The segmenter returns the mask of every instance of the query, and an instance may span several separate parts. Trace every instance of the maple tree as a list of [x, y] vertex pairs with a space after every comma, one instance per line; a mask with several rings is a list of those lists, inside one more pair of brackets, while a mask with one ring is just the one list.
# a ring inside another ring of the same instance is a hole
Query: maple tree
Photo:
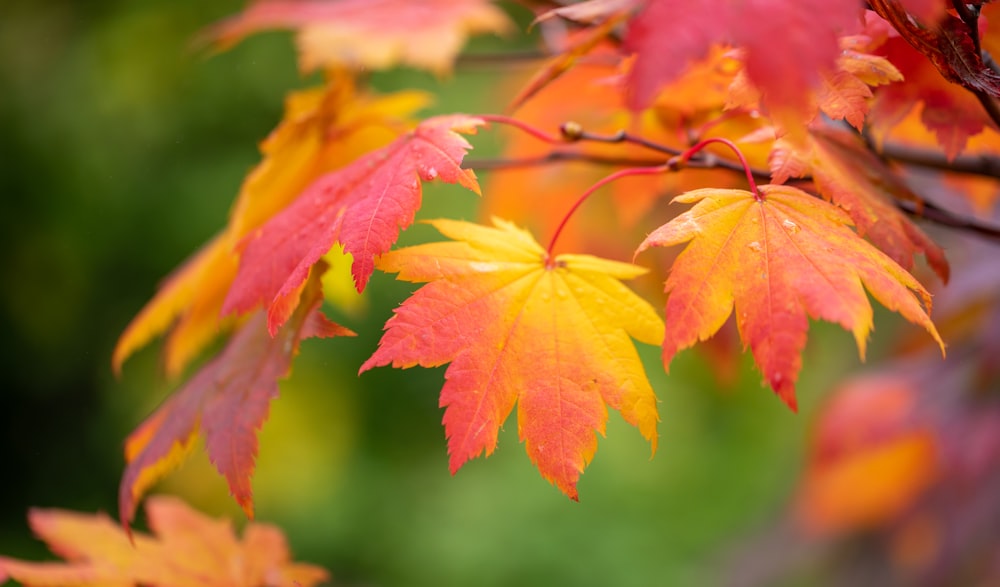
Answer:
[[[200, 433], [209, 456], [247, 516], [253, 518], [252, 482], [260, 430], [302, 340], [355, 334], [326, 318], [321, 309], [328, 269], [347, 266], [359, 296], [377, 270], [422, 285], [388, 318], [380, 343], [358, 370], [447, 366], [440, 397], [450, 470], [496, 449], [502, 426], [516, 406], [518, 435], [542, 476], [571, 498], [605, 431], [610, 406], [657, 449], [659, 410], [637, 343], [659, 346], [665, 371], [678, 353], [732, 327], [770, 389], [794, 411], [810, 320], [831, 322], [850, 332], [863, 360], [876, 317], [870, 299], [922, 329], [922, 341], [900, 345], [898, 364], [915, 355], [936, 374], [960, 370], [950, 355], [997, 350], [997, 339], [969, 325], [971, 319], [996, 320], [993, 286], [949, 303], [949, 280], [962, 285], [984, 254], [967, 236], [997, 241], [1000, 230], [990, 223], [1000, 175], [1000, 72], [990, 54], [1000, 43], [1000, 9], [992, 2], [931, 0], [725, 0], [708, 8], [677, 0], [522, 1], [540, 38], [530, 77], [497, 80], [507, 112], [418, 115], [433, 97], [413, 90], [381, 95], [366, 86], [367, 71], [404, 66], [449, 75], [472, 34], [513, 34], [517, 12], [487, 0], [253, 0], [244, 11], [205, 29], [201, 43], [222, 51], [261, 30], [292, 29], [303, 74], [318, 72], [322, 85], [288, 94], [284, 118], [260, 146], [262, 161], [248, 173], [224, 229], [172, 275], [123, 332], [111, 361], [116, 372], [140, 348], [162, 334], [166, 375], [178, 379], [219, 339], [223, 345], [127, 439], [118, 513], [127, 529], [144, 494], [187, 454]], [[884, 526], [921, 511], [946, 512], [926, 505], [947, 470], [958, 468], [970, 479], [990, 478], [1000, 455], [995, 367], [984, 361], [977, 377], [965, 377], [946, 413], [954, 420], [972, 421], [987, 456], [961, 469], [946, 448], [946, 419], [929, 407], [919, 379], [881, 375], [865, 381], [872, 393], [836, 393], [820, 420], [796, 509], [804, 527], [821, 534]], [[479, 201], [484, 224], [457, 218], [421, 218], [450, 240], [394, 248], [401, 233], [417, 221], [429, 181], [457, 185]], [[477, 134], [501, 133], [506, 151], [498, 158], [476, 157]], [[845, 498], [848, 489], [875, 477], [892, 477], [861, 498]], [[22, 567], [0, 560], [0, 568], [17, 579]], [[483, 61], [515, 59], [514, 52], [480, 57]], [[664, 283], [660, 290], [637, 278], [648, 274]]]

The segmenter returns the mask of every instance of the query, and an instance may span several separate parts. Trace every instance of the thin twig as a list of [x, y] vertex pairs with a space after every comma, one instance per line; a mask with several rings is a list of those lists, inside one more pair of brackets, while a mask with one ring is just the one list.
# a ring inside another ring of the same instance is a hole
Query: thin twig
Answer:
[[567, 151], [555, 150], [543, 155], [535, 157], [513, 158], [471, 158], [463, 161], [463, 167], [475, 170], [496, 170], [543, 166], [557, 163], [577, 161], [603, 166], [642, 167], [661, 165], [666, 162], [666, 158], [613, 157], [589, 154], [576, 151]]
[[[463, 163], [463, 167], [474, 170], [497, 170], [532, 167], [576, 161], [604, 166], [641, 167], [663, 165], [668, 159], [629, 157], [612, 157], [575, 151], [553, 150], [546, 154], [534, 157], [516, 158], [468, 158]], [[689, 168], [708, 169], [720, 168], [743, 173], [743, 167], [739, 163], [709, 154], [700, 154], [691, 158], [685, 166]], [[751, 167], [751, 172], [755, 179], [770, 180], [771, 175], [769, 171]]]
[[940, 225], [963, 230], [995, 241], [1000, 242], [1000, 227], [991, 226], [974, 220], [958, 216], [934, 204], [924, 201], [917, 202], [898, 200], [894, 203], [901, 210], [916, 217], [931, 221]]
[[962, 155], [950, 160], [939, 151], [918, 148], [892, 143], [885, 143], [881, 150], [875, 150], [878, 154], [887, 159], [904, 164], [930, 168], [948, 172], [982, 176], [1000, 179], [1000, 157], [985, 154], [973, 155]]

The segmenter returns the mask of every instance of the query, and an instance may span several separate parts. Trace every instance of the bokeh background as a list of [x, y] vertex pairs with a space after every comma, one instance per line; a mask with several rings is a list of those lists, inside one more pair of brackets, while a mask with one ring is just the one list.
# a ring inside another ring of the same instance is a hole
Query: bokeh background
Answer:
[[[5, 380], [0, 407], [0, 553], [35, 559], [47, 556], [24, 522], [28, 507], [39, 506], [114, 513], [124, 438], [178, 383], [163, 380], [155, 344], [129, 360], [120, 379], [112, 376], [109, 359], [115, 339], [166, 274], [222, 227], [245, 173], [259, 160], [256, 145], [280, 120], [284, 93], [317, 82], [298, 74], [290, 34], [259, 34], [226, 53], [210, 55], [191, 44], [201, 28], [243, 7], [236, 0], [89, 0], [4, 0], [0, 9], [0, 367]], [[763, 387], [745, 357], [738, 363], [733, 385], [722, 388], [709, 359], [695, 352], [682, 353], [665, 376], [655, 347], [640, 349], [661, 402], [660, 448], [654, 459], [638, 433], [613, 413], [607, 437], [580, 483], [580, 503], [570, 501], [536, 474], [516, 437], [516, 422], [508, 422], [497, 452], [449, 476], [437, 396], [444, 370], [380, 370], [357, 377], [357, 368], [375, 348], [384, 320], [412, 288], [377, 274], [364, 301], [350, 311], [331, 307], [331, 315], [361, 334], [356, 339], [308, 340], [263, 432], [255, 486], [257, 518], [283, 527], [297, 559], [324, 565], [342, 585], [705, 585], [723, 583], [730, 554], [785, 518], [802, 464], [809, 427], [822, 397], [838, 377], [860, 366], [848, 334], [815, 324], [799, 389], [800, 413], [796, 416]], [[422, 86], [441, 96], [433, 111], [496, 111], [503, 108], [489, 82], [498, 72], [480, 64], [442, 80], [407, 70], [372, 76], [371, 83], [381, 91]], [[243, 523], [242, 515], [204, 457], [199, 453], [156, 489], [181, 495], [201, 510]], [[457, 191], [431, 186], [422, 216], [476, 217], [475, 200]], [[878, 337], [889, 337], [899, 322], [881, 312]], [[789, 584], [812, 584], [822, 570], [805, 569]], [[493, 138], [474, 139], [479, 153], [491, 153]], [[478, 38], [472, 47], [489, 51], [498, 41]], [[531, 47], [529, 37], [509, 41]], [[406, 239], [429, 237], [418, 229]]]

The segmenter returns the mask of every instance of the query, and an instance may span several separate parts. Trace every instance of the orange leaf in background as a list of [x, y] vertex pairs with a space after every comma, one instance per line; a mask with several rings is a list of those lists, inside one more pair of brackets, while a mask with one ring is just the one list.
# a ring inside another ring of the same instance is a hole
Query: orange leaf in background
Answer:
[[[844, 120], [861, 131], [868, 114], [873, 93], [871, 87], [889, 84], [904, 79], [899, 71], [886, 58], [868, 53], [873, 40], [865, 35], [852, 35], [839, 38], [841, 51], [836, 60], [835, 67], [828, 71], [821, 71], [819, 75], [820, 81], [809, 95], [809, 106], [801, 111], [796, 123], [813, 120], [821, 112], [832, 120]], [[738, 106], [748, 109], [758, 109], [761, 101], [760, 91], [753, 84], [746, 70], [740, 68], [728, 90], [728, 107]], [[789, 129], [798, 133], [797, 127]], [[692, 89], [697, 90], [698, 84]]]
[[28, 514], [32, 531], [48, 544], [52, 551], [66, 559], [66, 563], [46, 562], [38, 563], [0, 557], [0, 584], [7, 576], [27, 586], [51, 585], [90, 587], [310, 587], [328, 579], [328, 573], [320, 567], [291, 561], [288, 545], [280, 529], [267, 524], [251, 523], [244, 529], [242, 541], [237, 538], [229, 522], [205, 517], [176, 498], [156, 495], [147, 501], [146, 512], [153, 535], [139, 534], [128, 536], [122, 528], [104, 514], [89, 515], [54, 509], [34, 509]]
[[815, 127], [810, 130], [806, 147], [796, 146], [792, 141], [780, 139], [776, 142], [771, 161], [774, 182], [782, 183], [790, 177], [802, 177], [811, 173], [817, 188], [823, 197], [844, 209], [852, 219], [860, 236], [866, 237], [877, 247], [908, 271], [913, 266], [915, 254], [924, 253], [929, 264], [943, 281], [947, 284], [950, 269], [942, 249], [901, 211], [894, 204], [894, 200], [920, 201], [901, 178], [880, 159], [868, 149], [861, 138], [855, 134], [828, 127]]
[[388, 322], [378, 349], [361, 367], [361, 371], [391, 363], [394, 367], [435, 366], [450, 362], [440, 400], [453, 474], [470, 458], [494, 452], [500, 427], [517, 402], [519, 435], [540, 474], [573, 499], [577, 499], [576, 481], [597, 450], [596, 431], [604, 434], [608, 406], [616, 409], [656, 447], [657, 402], [630, 337], [653, 345], [662, 338], [663, 324], [650, 305], [618, 281], [639, 276], [646, 270], [632, 265], [585, 255], [560, 255], [550, 259], [529, 233], [497, 219], [492, 227], [451, 220], [433, 220], [432, 225], [455, 241], [424, 244], [383, 254], [378, 266], [406, 281], [429, 282], [410, 297]]
[[216, 25], [207, 34], [225, 48], [256, 32], [272, 29], [296, 29], [301, 69], [306, 72], [321, 68], [386, 69], [401, 64], [429, 70], [441, 74], [448, 72], [469, 35], [489, 32], [506, 33], [511, 25], [504, 13], [489, 0], [257, 0], [241, 13]]
[[847, 383], [831, 397], [822, 410], [812, 439], [808, 466], [800, 490], [797, 507], [800, 522], [811, 532], [825, 534], [870, 528], [890, 521], [909, 508], [935, 478], [937, 471], [937, 448], [934, 433], [917, 418], [914, 390], [906, 379], [884, 375], [858, 378]]
[[857, 28], [857, 16], [861, 14], [861, 5], [855, 0], [729, 0], [708, 5], [694, 5], [682, 0], [650, 0], [644, 9], [630, 24], [626, 37], [626, 47], [638, 55], [629, 79], [629, 105], [636, 109], [649, 104], [663, 85], [681, 74], [688, 63], [705, 57], [710, 47], [720, 43], [744, 48], [746, 52], [746, 67], [750, 80], [763, 93], [765, 106], [773, 112], [783, 111], [804, 112], [808, 105], [808, 94], [820, 81], [820, 72], [832, 70], [839, 52], [838, 37]]
[[863, 358], [874, 315], [865, 288], [883, 305], [928, 330], [943, 349], [943, 345], [923, 306], [930, 307], [930, 295], [909, 273], [850, 229], [851, 221], [843, 211], [791, 186], [770, 185], [759, 188], [764, 200], [758, 202], [748, 190], [699, 189], [679, 196], [673, 201], [697, 204], [652, 233], [639, 247], [637, 254], [651, 246], [671, 246], [689, 242], [672, 266], [665, 290], [668, 294], [665, 313], [666, 330], [662, 358], [667, 366], [677, 352], [713, 335], [734, 310], [740, 335], [772, 389], [794, 410], [796, 406], [795, 389], [808, 327], [807, 316], [834, 322], [852, 332]]
[[176, 377], [227, 324], [219, 318], [224, 298], [237, 272], [238, 261], [235, 249], [238, 242], [289, 203], [320, 175], [345, 165], [360, 155], [387, 144], [403, 130], [411, 127], [410, 115], [427, 104], [429, 97], [421, 92], [410, 91], [380, 96], [357, 92], [350, 76], [333, 75], [325, 86], [292, 93], [288, 96], [283, 120], [259, 147], [264, 158], [247, 176], [234, 207], [227, 227], [172, 274], [123, 332], [114, 351], [112, 363], [116, 373], [130, 355], [161, 333], [170, 329], [163, 351], [165, 370], [169, 377]]
[[421, 181], [439, 180], [461, 185], [479, 195], [479, 187], [474, 172], [460, 168], [462, 160], [471, 146], [458, 132], [473, 134], [483, 121], [478, 118], [462, 115], [448, 115], [425, 120], [413, 130], [382, 149], [370, 153], [342, 169], [320, 177], [290, 205], [272, 218], [244, 242], [238, 273], [223, 304], [222, 314], [246, 312], [262, 304], [268, 312], [268, 329], [273, 333], [284, 323], [295, 306], [297, 292], [312, 266], [338, 242], [354, 257], [352, 273], [359, 292], [363, 290], [374, 268], [374, 257], [387, 251], [396, 242], [399, 232], [411, 224], [422, 199]]
[[138, 501], [147, 489], [186, 456], [199, 430], [203, 433], [209, 458], [226, 480], [234, 497], [250, 518], [253, 512], [251, 480], [258, 448], [257, 431], [267, 418], [270, 402], [278, 396], [278, 381], [289, 373], [301, 339], [353, 335], [351, 331], [328, 321], [318, 309], [322, 301], [320, 275], [325, 267], [318, 267], [301, 293], [303, 301], [290, 321], [273, 337], [268, 334], [264, 313], [257, 313], [240, 326], [220, 355], [208, 363], [131, 434], [126, 442], [126, 467], [120, 486], [119, 498], [120, 516], [126, 525], [131, 521]]

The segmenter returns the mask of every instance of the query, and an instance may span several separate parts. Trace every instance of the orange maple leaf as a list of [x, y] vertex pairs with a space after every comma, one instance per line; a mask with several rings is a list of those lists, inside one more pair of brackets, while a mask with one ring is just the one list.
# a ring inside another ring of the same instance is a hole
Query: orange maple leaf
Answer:
[[298, 31], [297, 42], [300, 55], [300, 66], [303, 71], [334, 67], [385, 69], [401, 63], [443, 74], [448, 72], [469, 35], [488, 32], [505, 33], [510, 29], [510, 22], [502, 11], [489, 0], [258, 0], [240, 14], [218, 24], [207, 33], [224, 48], [234, 44], [249, 34], [268, 29], [293, 29]]
[[713, 335], [735, 309], [739, 333], [771, 387], [792, 409], [796, 409], [795, 387], [808, 327], [807, 316], [835, 322], [853, 333], [862, 358], [874, 315], [865, 288], [882, 304], [925, 328], [943, 348], [943, 344], [924, 307], [930, 309], [930, 295], [908, 272], [849, 228], [851, 221], [844, 211], [790, 186], [769, 185], [760, 187], [760, 202], [746, 190], [699, 189], [679, 196], [673, 200], [697, 205], [651, 233], [636, 253], [653, 246], [671, 246], [691, 241], [673, 264], [666, 285], [665, 335], [662, 357], [666, 366], [677, 352]]
[[[814, 120], [820, 112], [834, 120], [844, 120], [861, 131], [868, 114], [873, 93], [871, 88], [903, 80], [903, 76], [891, 62], [884, 57], [868, 53], [875, 42], [870, 36], [858, 34], [839, 38], [841, 50], [833, 68], [819, 72], [819, 82], [807, 96], [810, 105], [801, 111], [795, 122]], [[727, 106], [731, 107], [737, 106], [750, 110], [759, 109], [762, 98], [760, 91], [752, 82], [746, 69], [740, 69], [728, 90]], [[797, 128], [788, 129], [799, 135]], [[778, 118], [777, 123], [788, 122]]]
[[551, 259], [530, 234], [504, 221], [494, 220], [494, 228], [449, 219], [432, 221], [433, 226], [455, 241], [426, 244], [393, 251], [381, 257], [379, 267], [407, 281], [428, 282], [403, 304], [389, 321], [378, 349], [361, 367], [361, 371], [391, 363], [394, 367], [435, 366], [450, 362], [440, 400], [453, 474], [469, 459], [495, 450], [499, 429], [517, 402], [518, 429], [530, 458], [544, 477], [573, 499], [577, 498], [576, 482], [598, 447], [595, 431], [604, 434], [608, 405], [617, 410], [656, 447], [657, 402], [630, 337], [653, 345], [662, 338], [663, 324], [651, 306], [618, 281], [639, 276], [646, 270], [632, 265], [585, 255], [559, 255]]
[[325, 173], [343, 166], [362, 154], [383, 146], [412, 125], [409, 115], [427, 104], [429, 98], [421, 92], [402, 92], [380, 96], [356, 91], [353, 80], [349, 76], [335, 75], [324, 86], [291, 93], [287, 98], [283, 120], [259, 146], [264, 159], [246, 177], [226, 228], [172, 274], [123, 332], [114, 350], [112, 364], [117, 373], [130, 355], [157, 335], [170, 330], [163, 348], [165, 371], [170, 378], [179, 375], [189, 363], [229, 322], [220, 320], [220, 309], [238, 268], [237, 243], [292, 201], [315, 179]]
[[241, 256], [239, 270], [222, 307], [222, 313], [245, 312], [263, 304], [268, 312], [268, 328], [273, 334], [287, 319], [297, 302], [297, 292], [312, 266], [338, 242], [353, 256], [352, 274], [359, 292], [363, 290], [374, 269], [374, 257], [387, 251], [397, 240], [399, 232], [411, 224], [422, 199], [422, 181], [440, 180], [461, 185], [479, 195], [479, 187], [474, 172], [461, 168], [461, 162], [471, 146], [458, 132], [474, 133], [483, 120], [463, 115], [447, 115], [425, 120], [414, 129], [380, 150], [372, 152], [339, 170], [320, 177], [291, 204], [246, 239]]
[[90, 515], [55, 509], [32, 509], [28, 515], [32, 531], [68, 562], [32, 562], [0, 557], [0, 584], [6, 575], [27, 586], [53, 585], [87, 587], [310, 587], [329, 578], [327, 572], [320, 567], [291, 561], [288, 545], [280, 529], [266, 524], [250, 523], [239, 540], [228, 521], [209, 518], [192, 509], [177, 498], [156, 495], [147, 501], [146, 508], [149, 524], [155, 535], [137, 534], [130, 536], [105, 514]]
[[321, 263], [301, 293], [302, 303], [290, 321], [273, 337], [269, 335], [263, 311], [258, 312], [241, 325], [220, 355], [205, 365], [130, 435], [126, 442], [126, 467], [120, 485], [119, 498], [120, 516], [126, 524], [131, 521], [138, 500], [149, 487], [186, 456], [199, 430], [204, 434], [209, 458], [226, 480], [234, 497], [250, 518], [253, 513], [252, 493], [250, 484], [258, 448], [257, 431], [267, 418], [270, 402], [278, 396], [278, 380], [288, 374], [300, 341], [307, 338], [353, 335], [351, 331], [328, 321], [318, 309], [323, 300], [319, 277], [325, 268]]
[[881, 374], [859, 377], [843, 385], [822, 408], [811, 442], [809, 461], [798, 495], [797, 512], [800, 521], [812, 533], [830, 534], [873, 527], [893, 520], [912, 506], [940, 472], [940, 451], [934, 430], [920, 413], [913, 383], [902, 377]]
[[800, 177], [811, 173], [818, 190], [822, 196], [847, 211], [861, 236], [865, 237], [907, 270], [911, 269], [916, 254], [923, 253], [929, 264], [946, 284], [951, 271], [942, 249], [925, 233], [894, 205], [895, 199], [919, 202], [918, 198], [895, 172], [869, 150], [859, 136], [849, 132], [818, 126], [811, 129], [803, 148], [786, 139], [776, 141], [771, 160], [773, 182], [782, 183], [790, 177]]

